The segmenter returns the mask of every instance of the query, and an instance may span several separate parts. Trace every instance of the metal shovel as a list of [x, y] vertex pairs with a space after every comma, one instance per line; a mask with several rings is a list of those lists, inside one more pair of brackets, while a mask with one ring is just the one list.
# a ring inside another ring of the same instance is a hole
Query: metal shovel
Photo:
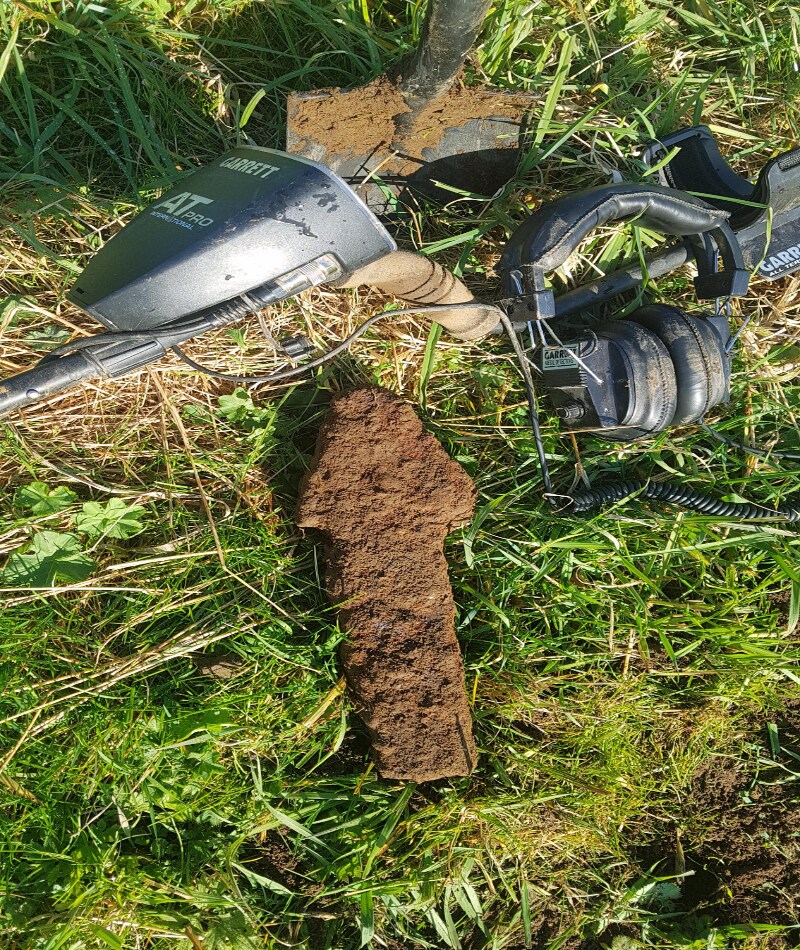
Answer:
[[429, 0], [420, 44], [414, 53], [365, 86], [347, 90], [337, 88], [290, 94], [288, 103], [287, 150], [326, 165], [355, 187], [375, 213], [388, 213], [396, 208], [395, 195], [403, 205], [419, 194], [443, 202], [455, 199], [460, 191], [490, 197], [514, 175], [527, 117], [536, 97], [464, 86], [459, 77], [467, 54], [479, 33], [491, 0]]

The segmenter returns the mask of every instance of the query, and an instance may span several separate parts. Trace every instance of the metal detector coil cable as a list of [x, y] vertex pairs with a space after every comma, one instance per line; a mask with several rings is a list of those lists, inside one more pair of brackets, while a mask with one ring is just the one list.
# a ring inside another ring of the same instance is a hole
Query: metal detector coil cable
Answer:
[[428, 305], [383, 311], [370, 317], [364, 321], [347, 337], [319, 357], [289, 369], [276, 371], [262, 376], [241, 376], [223, 373], [202, 365], [189, 357], [176, 345], [171, 347], [172, 351], [185, 363], [194, 369], [214, 378], [245, 385], [274, 384], [293, 381], [308, 371], [321, 367], [345, 351], [375, 323], [388, 317], [423, 315], [431, 316], [435, 320], [436, 313], [449, 312], [457, 310], [479, 309], [485, 311], [496, 311], [498, 320], [505, 316], [499, 307], [476, 301], [439, 305]]
[[[111, 331], [95, 336], [71, 341], [56, 348], [39, 361], [38, 366], [42, 366], [75, 353], [82, 353], [94, 361], [94, 352], [99, 353], [114, 344], [146, 343], [155, 341], [165, 350], [170, 349], [185, 363], [195, 370], [217, 379], [247, 385], [289, 382], [329, 362], [347, 349], [377, 322], [388, 317], [430, 315], [435, 321], [436, 314], [461, 310], [477, 309], [485, 311], [496, 311], [499, 320], [502, 314], [499, 307], [477, 301], [469, 301], [439, 305], [431, 304], [379, 312], [363, 321], [350, 335], [318, 357], [291, 368], [256, 376], [244, 376], [219, 372], [188, 357], [178, 344], [186, 339], [188, 334], [195, 335], [209, 329], [207, 322], [199, 319], [182, 321], [172, 326], [144, 331]], [[237, 307], [225, 311], [226, 323], [250, 314], [254, 310]]]

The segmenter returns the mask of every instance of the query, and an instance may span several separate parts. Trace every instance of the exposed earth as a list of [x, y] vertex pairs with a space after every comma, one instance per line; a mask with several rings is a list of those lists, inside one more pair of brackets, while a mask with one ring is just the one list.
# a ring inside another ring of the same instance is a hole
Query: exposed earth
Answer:
[[[665, 878], [682, 875], [673, 905], [666, 909], [674, 915], [673, 926], [679, 931], [699, 936], [710, 927], [740, 926], [744, 937], [749, 930], [757, 944], [775, 950], [800, 945], [800, 930], [765, 931], [759, 936], [753, 925], [795, 929], [800, 923], [800, 778], [800, 733], [800, 700], [796, 700], [774, 719], [778, 749], [770, 747], [763, 724], [755, 725], [748, 763], [733, 757], [714, 756], [697, 769], [681, 806], [683, 814], [680, 826], [664, 824], [645, 846], [634, 849], [631, 856], [642, 873]], [[612, 946], [616, 937], [634, 939], [641, 935], [638, 926], [627, 922], [611, 926], [604, 934], [583, 943], [583, 949]]]
[[[775, 724], [780, 748], [775, 760], [795, 771], [795, 777], [780, 767], [762, 766], [757, 784], [752, 773], [744, 770], [732, 759], [714, 758], [695, 774], [692, 784], [689, 811], [690, 819], [683, 844], [687, 869], [696, 871], [683, 887], [685, 901], [707, 909], [717, 924], [763, 923], [787, 926], [800, 923], [800, 781], [796, 778], [800, 764], [791, 754], [800, 755], [800, 701], [785, 710]], [[771, 759], [773, 751], [763, 747], [761, 756]]]
[[411, 407], [396, 395], [376, 387], [351, 391], [335, 399], [319, 436], [316, 452], [301, 492], [296, 522], [302, 527], [319, 529], [326, 534], [327, 587], [348, 638], [341, 651], [346, 678], [355, 704], [370, 733], [374, 758], [381, 776], [418, 782], [470, 774], [477, 759], [461, 656], [455, 633], [455, 610], [443, 548], [445, 535], [471, 518], [477, 492], [470, 478], [425, 429]]

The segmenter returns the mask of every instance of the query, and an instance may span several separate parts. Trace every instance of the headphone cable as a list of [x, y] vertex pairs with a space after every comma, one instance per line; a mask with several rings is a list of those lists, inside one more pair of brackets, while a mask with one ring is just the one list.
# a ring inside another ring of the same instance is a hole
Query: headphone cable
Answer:
[[571, 502], [570, 512], [583, 513], [595, 510], [636, 496], [670, 505], [680, 506], [701, 514], [743, 521], [783, 521], [793, 523], [800, 523], [800, 507], [782, 506], [772, 509], [748, 502], [726, 502], [701, 492], [693, 490], [674, 482], [659, 482], [640, 480], [630, 480], [606, 485], [583, 492], [567, 496]]
[[530, 365], [518, 336], [510, 319], [505, 313], [501, 312], [499, 319], [509, 338], [516, 355], [523, 380], [527, 398], [531, 423], [546, 497], [551, 506], [555, 507], [552, 498], [552, 485], [539, 422], [539, 410]]

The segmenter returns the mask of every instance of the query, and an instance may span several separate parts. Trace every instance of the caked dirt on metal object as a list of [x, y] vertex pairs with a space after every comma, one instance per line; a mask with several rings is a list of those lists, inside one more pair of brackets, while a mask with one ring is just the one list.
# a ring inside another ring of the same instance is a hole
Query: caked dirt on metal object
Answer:
[[471, 519], [477, 492], [470, 478], [425, 429], [411, 407], [394, 394], [378, 388], [358, 389], [335, 398], [319, 436], [311, 468], [302, 487], [297, 516], [299, 527], [321, 529], [326, 535], [326, 584], [348, 638], [341, 651], [346, 678], [357, 708], [370, 733], [373, 755], [381, 776], [417, 782], [470, 774], [475, 765], [476, 753], [459, 646], [455, 634], [455, 609], [443, 547], [447, 533]]
[[[446, 93], [426, 105], [409, 124], [406, 117], [411, 111], [400, 89], [387, 77], [381, 76], [365, 86], [352, 89], [333, 88], [320, 91], [316, 94], [302, 94], [290, 99], [289, 123], [296, 138], [309, 144], [324, 143], [329, 154], [345, 156], [352, 154], [363, 155], [389, 150], [398, 135], [401, 124], [402, 158], [423, 161], [423, 150], [436, 147], [448, 129], [456, 128], [473, 119], [507, 118], [516, 122], [531, 106], [531, 97], [477, 87], [466, 87], [459, 81]], [[517, 145], [516, 138], [509, 138], [508, 147]]]

